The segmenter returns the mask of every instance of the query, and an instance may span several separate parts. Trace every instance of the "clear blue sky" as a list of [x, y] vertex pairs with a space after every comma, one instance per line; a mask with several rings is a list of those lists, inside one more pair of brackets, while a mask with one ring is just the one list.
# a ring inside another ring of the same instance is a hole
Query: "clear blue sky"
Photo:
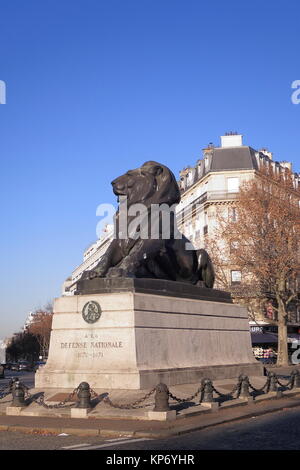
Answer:
[[295, 172], [300, 170], [300, 106], [291, 103], [291, 83], [299, 78], [300, 1], [263, 1], [134, 0], [0, 0], [0, 79], [7, 83], [7, 104], [0, 105], [1, 211], [2, 224], [0, 234], [1, 264], [0, 339], [20, 329], [29, 311], [59, 295], [63, 281], [82, 260], [83, 251], [96, 237], [96, 206], [101, 203], [115, 202], [110, 185], [111, 180], [128, 169], [136, 167], [149, 159], [160, 161], [173, 169], [176, 176], [181, 168], [194, 163], [207, 143], [212, 142], [219, 146], [219, 136], [227, 131], [236, 130], [243, 134], [245, 144], [258, 148], [265, 146], [274, 152], [274, 159], [293, 161]]

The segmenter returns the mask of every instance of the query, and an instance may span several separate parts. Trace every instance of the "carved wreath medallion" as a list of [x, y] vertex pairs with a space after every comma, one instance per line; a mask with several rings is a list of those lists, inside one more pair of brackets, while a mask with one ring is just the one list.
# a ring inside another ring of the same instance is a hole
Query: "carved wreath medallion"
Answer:
[[85, 321], [90, 324], [94, 323], [100, 319], [101, 315], [101, 309], [100, 304], [94, 301], [88, 301], [84, 306], [82, 312], [82, 316]]

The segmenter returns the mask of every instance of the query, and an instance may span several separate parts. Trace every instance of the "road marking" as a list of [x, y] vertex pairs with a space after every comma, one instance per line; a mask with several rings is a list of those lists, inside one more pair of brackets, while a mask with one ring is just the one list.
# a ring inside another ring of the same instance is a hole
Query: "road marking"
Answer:
[[61, 448], [67, 450], [70, 449], [74, 449], [80, 447], [89, 446], [89, 444], [88, 443], [85, 443], [81, 444], [73, 445], [69, 446], [63, 447]]
[[[83, 443], [82, 444], [78, 444], [69, 446], [65, 446], [61, 448], [66, 450], [70, 449], [73, 449], [81, 447], [87, 447], [92, 445], [93, 444]], [[104, 442], [116, 442], [120, 443], [122, 441], [128, 441], [128, 438], [120, 437], [121, 438], [108, 439]]]
[[[139, 438], [137, 439], [127, 439], [122, 441], [116, 440], [113, 442], [107, 443], [107, 442], [101, 445], [86, 445], [78, 446], [77, 450], [90, 450], [103, 448], [115, 446], [117, 444], [122, 445], [127, 443], [131, 443], [141, 441], [145, 441], [150, 440], [152, 439], [144, 438]], [[75, 447], [72, 448], [76, 450]], [[65, 449], [67, 448], [62, 448]]]
[[112, 442], [121, 441], [128, 440], [129, 437], [119, 437], [121, 438], [107, 439], [106, 442]]

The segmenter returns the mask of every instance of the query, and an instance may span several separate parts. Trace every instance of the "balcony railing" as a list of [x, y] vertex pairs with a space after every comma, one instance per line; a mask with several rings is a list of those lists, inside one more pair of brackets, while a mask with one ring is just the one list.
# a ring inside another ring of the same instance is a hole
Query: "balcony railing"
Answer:
[[215, 190], [217, 191], [207, 191], [185, 206], [184, 208], [177, 212], [177, 218], [181, 218], [184, 213], [185, 218], [196, 214], [196, 206], [200, 206], [208, 201], [220, 201], [224, 200], [228, 201], [229, 200], [235, 199], [239, 196], [237, 192], [223, 191]]
[[221, 191], [218, 190], [214, 191], [208, 191], [207, 194], [207, 200], [224, 200], [236, 199], [238, 195], [238, 192], [225, 191]]

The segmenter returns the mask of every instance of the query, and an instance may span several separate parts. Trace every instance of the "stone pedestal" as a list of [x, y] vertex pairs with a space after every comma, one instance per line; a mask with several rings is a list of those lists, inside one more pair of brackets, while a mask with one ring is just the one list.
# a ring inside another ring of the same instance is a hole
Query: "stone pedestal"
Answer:
[[88, 382], [92, 388], [123, 389], [150, 389], [162, 382], [169, 386], [177, 384], [198, 383], [204, 376], [212, 379], [237, 378], [239, 374], [262, 375], [262, 365], [256, 361], [252, 353], [248, 319], [246, 308], [231, 303], [230, 295], [211, 289], [199, 288], [169, 281], [159, 281], [153, 285], [153, 281], [140, 279], [112, 280], [98, 279], [103, 292], [83, 294], [58, 298], [55, 302], [48, 363], [36, 372], [35, 388], [72, 389], [78, 386], [80, 382]]
[[22, 411], [26, 408], [24, 407], [8, 406], [10, 407], [6, 407], [6, 415], [11, 416], [20, 416]]

